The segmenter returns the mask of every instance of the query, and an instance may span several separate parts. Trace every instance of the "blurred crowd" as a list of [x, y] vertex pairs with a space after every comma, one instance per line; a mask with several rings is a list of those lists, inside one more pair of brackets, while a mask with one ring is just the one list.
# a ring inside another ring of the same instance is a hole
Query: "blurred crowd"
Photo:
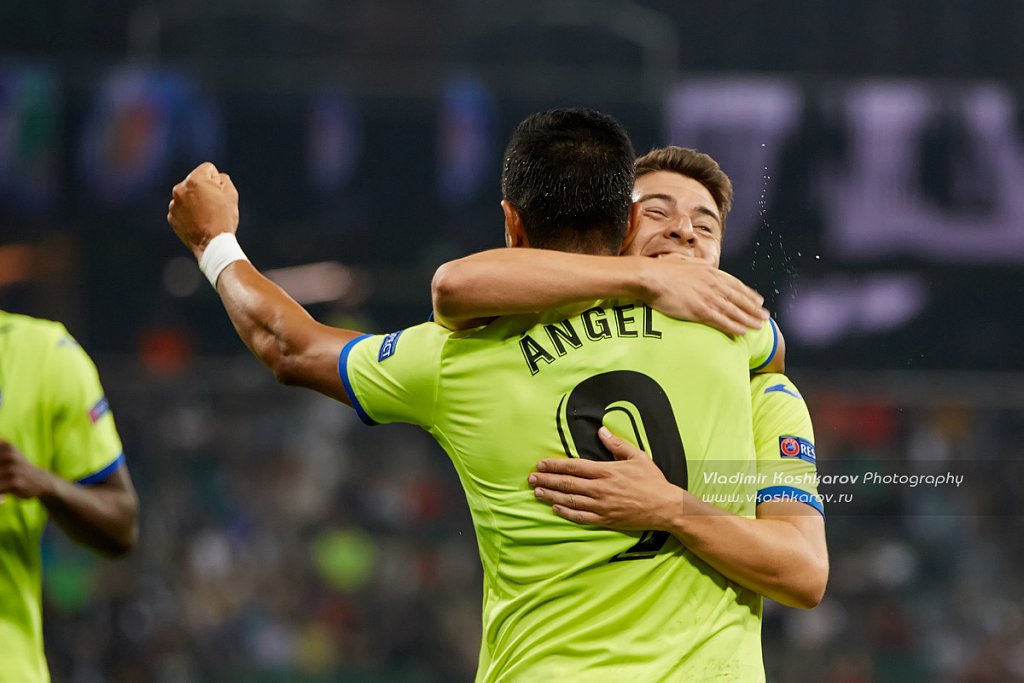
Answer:
[[[55, 680], [83, 683], [107, 681], [302, 681], [431, 682], [472, 680], [479, 641], [481, 575], [471, 523], [455, 471], [430, 437], [412, 426], [363, 427], [348, 409], [308, 392], [282, 388], [248, 356], [192, 365], [174, 376], [156, 375], [127, 360], [100, 363], [142, 502], [142, 537], [136, 553], [122, 562], [98, 561], [51, 530], [44, 543], [47, 648]], [[826, 600], [808, 613], [766, 602], [763, 635], [768, 680], [789, 683], [826, 680], [837, 683], [1024, 680], [1024, 582], [1017, 569], [1024, 558], [1024, 523], [1013, 506], [1020, 497], [1024, 458], [1024, 406], [978, 405], [939, 393], [909, 399], [876, 389], [869, 398], [819, 377], [804, 384], [797, 376], [815, 418], [822, 473], [893, 461], [941, 462], [952, 472], [968, 460], [985, 460], [989, 466], [968, 468], [961, 488], [857, 488], [858, 501], [827, 508], [832, 571]]]
[[[1024, 382], [1006, 374], [1024, 371], [1018, 342], [1023, 328], [1024, 100], [1019, 2], [903, 0], [682, 3], [665, 0], [596, 1], [582, 23], [574, 1], [390, 0], [216, 2], [0, 2], [0, 308], [62, 320], [97, 358], [141, 498], [142, 530], [138, 551], [124, 561], [105, 563], [51, 531], [44, 540], [46, 635], [53, 680], [74, 683], [212, 681], [422, 683], [472, 680], [478, 648], [482, 582], [472, 526], [455, 471], [430, 437], [412, 427], [364, 428], [346, 408], [305, 392], [279, 387], [241, 348], [218, 302], [164, 222], [169, 190], [194, 165], [209, 158], [231, 173], [242, 195], [242, 243], [261, 270], [325, 264], [351, 285], [331, 293], [288, 291], [329, 324], [386, 332], [426, 316], [430, 276], [440, 262], [502, 243], [499, 179], [506, 137], [523, 115], [552, 106], [591, 105], [622, 120], [639, 152], [670, 142], [700, 148], [719, 160], [738, 188], [722, 266], [765, 294], [786, 331], [792, 359], [821, 374], [794, 377], [811, 405], [823, 474], [886, 470], [963, 473], [961, 487], [862, 486], [844, 489], [854, 500], [826, 505], [832, 573], [825, 601], [809, 613], [766, 603], [763, 633], [768, 680], [783, 682], [1024, 681], [1024, 515], [1015, 507], [1024, 493]], [[850, 376], [821, 368], [873, 369]]]

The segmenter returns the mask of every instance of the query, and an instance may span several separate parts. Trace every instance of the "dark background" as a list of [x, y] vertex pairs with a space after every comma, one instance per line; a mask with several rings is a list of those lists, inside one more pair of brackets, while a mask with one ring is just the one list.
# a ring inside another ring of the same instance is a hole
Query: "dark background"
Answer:
[[585, 105], [616, 115], [640, 151], [670, 143], [700, 148], [718, 159], [737, 187], [722, 266], [764, 293], [787, 335], [790, 371], [810, 403], [824, 469], [895, 460], [902, 467], [985, 458], [992, 467], [968, 469], [966, 490], [858, 492], [858, 508], [829, 513], [832, 579], [825, 603], [808, 613], [768, 605], [764, 630], [769, 681], [1024, 681], [1023, 549], [1019, 514], [1024, 358], [1017, 342], [1024, 328], [1024, 12], [1014, 0], [814, 2], [413, 1], [51, 2], [8, 0], [0, 6], [0, 308], [64, 321], [99, 363], [143, 502], [143, 541], [124, 563], [101, 563], [52, 534], [47, 539], [47, 637], [55, 680], [318, 680], [423, 681], [470, 680], [479, 634], [479, 565], [458, 483], [437, 446], [412, 429], [362, 430], [332, 403], [278, 387], [243, 350], [220, 304], [164, 221], [171, 186], [204, 159], [231, 174], [241, 194], [240, 240], [261, 270], [328, 262], [342, 284], [325, 296], [303, 281], [289, 290], [324, 322], [386, 332], [423, 320], [430, 309], [429, 276], [446, 259], [502, 244], [499, 175], [503, 146], [514, 125], [531, 111]]
[[[584, 105], [606, 110], [624, 121], [639, 151], [670, 142], [706, 149], [732, 174], [738, 192], [724, 266], [769, 296], [802, 366], [1021, 370], [1023, 356], [1014, 350], [1024, 310], [1018, 273], [1024, 256], [1024, 204], [1014, 198], [1024, 165], [1020, 80], [1024, 21], [1012, 2], [966, 3], [725, 3], [690, 9], [666, 2], [496, 3], [351, 2], [347, 3], [7, 3], [0, 12], [0, 101], [12, 132], [5, 140], [0, 227], [3, 241], [45, 245], [50, 258], [0, 293], [4, 305], [65, 318], [95, 352], [134, 353], [147, 330], [173, 328], [200, 354], [232, 352], [236, 342], [209, 290], [174, 296], [158, 275], [182, 251], [162, 222], [170, 187], [201, 160], [210, 159], [232, 175], [241, 192], [243, 245], [265, 269], [331, 259], [357, 268], [362, 294], [313, 307], [321, 317], [354, 315], [383, 330], [419, 321], [428, 306], [426, 282], [441, 260], [501, 243], [500, 154], [513, 125], [526, 114], [546, 107]], [[857, 180], [895, 163], [880, 152], [903, 142], [893, 193], [879, 197]], [[324, 143], [323, 109], [336, 134], [334, 147]], [[64, 272], [61, 288], [53, 285], [46, 267]], [[34, 98], [24, 82], [45, 83]]]

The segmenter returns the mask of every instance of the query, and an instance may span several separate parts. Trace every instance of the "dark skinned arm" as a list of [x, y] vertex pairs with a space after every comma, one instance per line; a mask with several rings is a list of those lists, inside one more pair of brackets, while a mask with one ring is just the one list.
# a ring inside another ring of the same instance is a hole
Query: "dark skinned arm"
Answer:
[[[246, 345], [274, 374], [280, 383], [310, 388], [350, 405], [350, 402], [336, 368], [343, 345], [362, 333], [334, 328], [319, 323], [281, 288], [263, 275], [249, 261], [239, 260], [227, 266], [216, 281], [216, 289], [237, 332]], [[228, 175], [218, 172], [214, 165], [207, 162], [199, 166], [174, 188], [167, 218], [179, 238], [198, 260], [211, 240], [222, 232], [236, 232], [239, 221], [238, 194]]]
[[89, 486], [68, 481], [49, 471], [36, 467], [12, 444], [0, 440], [0, 496], [12, 496], [23, 499], [38, 498], [47, 509], [50, 517], [73, 540], [108, 556], [122, 556], [133, 549], [138, 539], [138, 499], [126, 466], [122, 464], [105, 480]]

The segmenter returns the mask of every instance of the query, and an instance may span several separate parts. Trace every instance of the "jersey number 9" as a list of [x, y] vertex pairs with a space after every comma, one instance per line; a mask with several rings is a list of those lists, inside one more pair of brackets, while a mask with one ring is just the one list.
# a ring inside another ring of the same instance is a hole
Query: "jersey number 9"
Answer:
[[[685, 451], [668, 396], [653, 378], [635, 371], [620, 370], [598, 374], [580, 382], [559, 404], [556, 421], [563, 449], [568, 457], [579, 457], [597, 461], [612, 461], [613, 456], [602, 444], [597, 433], [607, 415], [617, 411], [624, 413], [632, 428], [634, 441], [640, 449], [648, 453], [670, 482], [687, 489], [688, 477]], [[636, 545], [613, 557], [611, 561], [633, 560], [650, 558], [662, 549], [671, 535], [666, 531], [645, 531]], [[570, 435], [577, 453], [572, 452], [565, 433]], [[619, 435], [629, 439], [628, 433]], [[643, 442], [645, 433], [649, 443]]]

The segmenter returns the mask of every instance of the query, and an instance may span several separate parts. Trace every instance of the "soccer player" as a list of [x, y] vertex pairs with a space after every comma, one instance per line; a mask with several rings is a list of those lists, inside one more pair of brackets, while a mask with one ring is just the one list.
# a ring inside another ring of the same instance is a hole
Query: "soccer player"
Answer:
[[[829, 575], [822, 505], [817, 495], [813, 430], [807, 407], [791, 380], [780, 374], [755, 375], [751, 383], [758, 478], [756, 520], [726, 514], [667, 480], [649, 458], [623, 439], [602, 434], [602, 443], [625, 462], [608, 463], [562, 458], [544, 459], [529, 479], [538, 498], [553, 505], [555, 513], [573, 521], [622, 529], [656, 529], [672, 533], [682, 544], [728, 578], [786, 605], [808, 608], [819, 604]], [[436, 318], [454, 329], [477, 325], [496, 315], [514, 314], [596, 298], [626, 296], [650, 279], [651, 257], [683, 258], [676, 266], [695, 281], [677, 317], [717, 319], [723, 329], [731, 324], [740, 333], [751, 317], [729, 320], [695, 286], [705, 280], [728, 285], [731, 281], [718, 270], [725, 219], [731, 205], [731, 181], [710, 156], [686, 148], [670, 147], [652, 151], [637, 160], [634, 198], [639, 210], [639, 227], [619, 258], [524, 249], [483, 252], [443, 265], [433, 280]]]
[[[775, 364], [777, 331], [772, 323], [736, 338], [702, 325], [674, 320], [634, 301], [592, 302], [537, 314], [503, 317], [479, 329], [455, 333], [431, 322], [386, 335], [361, 335], [320, 325], [246, 260], [233, 237], [238, 222], [237, 195], [228, 177], [204, 163], [175, 188], [167, 219], [215, 286], [240, 336], [282, 382], [313, 388], [351, 405], [366, 423], [409, 422], [426, 428], [450, 455], [466, 491], [484, 569], [483, 631], [477, 681], [614, 681], [763, 680], [759, 632], [760, 596], [727, 580], [663, 532], [584, 529], [538, 505], [526, 481], [537, 453], [557, 451], [594, 460], [609, 457], [596, 439], [603, 421], [644, 440], [669, 480], [696, 493], [731, 497], [729, 511], [753, 517], [754, 502], [745, 483], [710, 481], [703, 475], [729, 458], [741, 475], [755, 472], [747, 369]], [[597, 112], [556, 110], [529, 117], [518, 126], [507, 149], [502, 181], [507, 234], [511, 244], [613, 255], [636, 224], [631, 199], [634, 175], [632, 146], [618, 122]], [[678, 348], [700, 348], [700, 354], [678, 354]]]
[[112, 414], [92, 361], [61, 324], [0, 311], [0, 540], [0, 682], [36, 683], [50, 680], [44, 652], [41, 618], [41, 539], [47, 518], [53, 519], [71, 539], [108, 556], [121, 556], [135, 546], [138, 535], [138, 501], [127, 468]]

